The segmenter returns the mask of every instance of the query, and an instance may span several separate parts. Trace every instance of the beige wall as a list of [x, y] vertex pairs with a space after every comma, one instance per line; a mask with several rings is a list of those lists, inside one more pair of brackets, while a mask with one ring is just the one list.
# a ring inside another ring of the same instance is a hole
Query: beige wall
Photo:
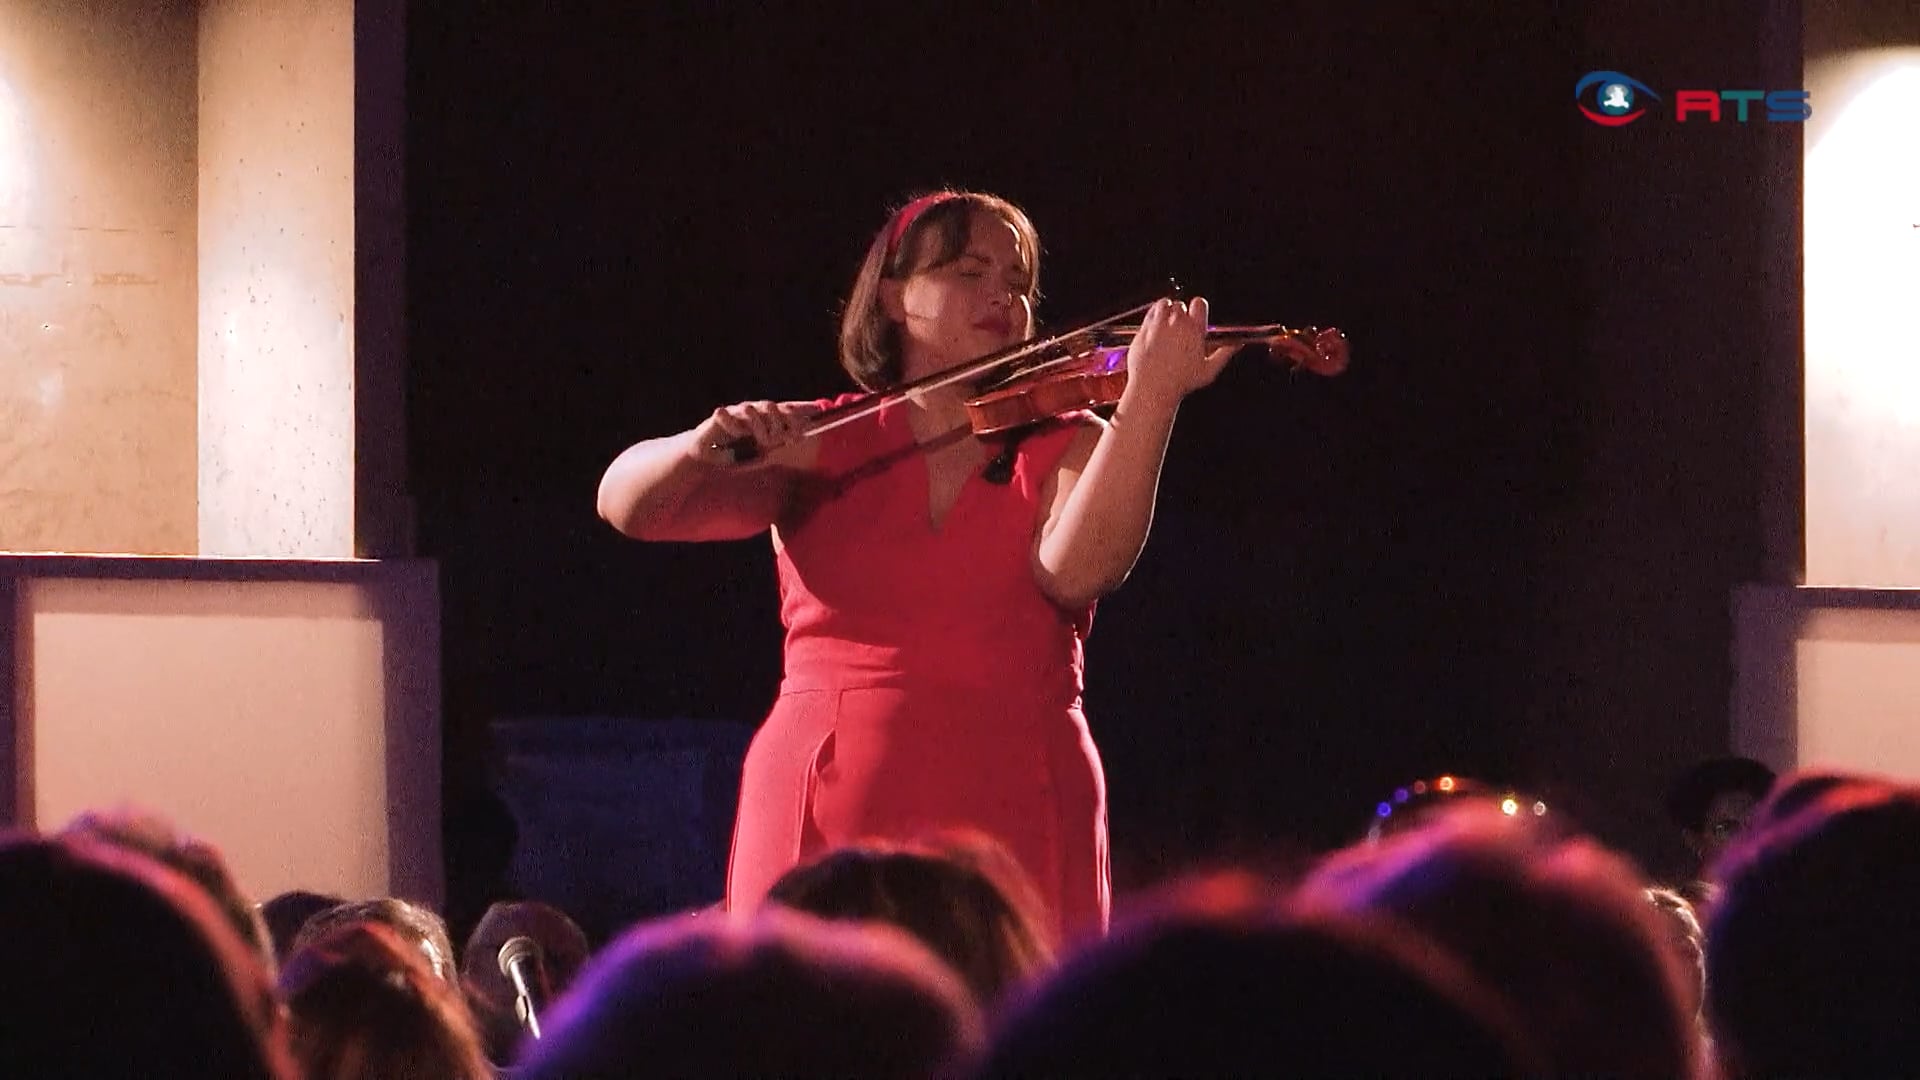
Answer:
[[[0, 694], [0, 760], [8, 810], [27, 823], [55, 827], [80, 809], [126, 801], [153, 807], [221, 843], [254, 893], [295, 888], [439, 898], [437, 587], [430, 563], [324, 561], [354, 553], [355, 406], [375, 414], [384, 471], [359, 479], [386, 504], [387, 532], [404, 538], [400, 334], [402, 28], [397, 7], [373, 6], [360, 43], [380, 62], [378, 85], [356, 87], [354, 0], [0, 0], [0, 550], [282, 556], [285, 562], [0, 556], [0, 620]], [[380, 121], [368, 220], [356, 222], [356, 107]], [[360, 235], [376, 238], [378, 306], [357, 313], [354, 292]], [[368, 356], [378, 379], [356, 383], [356, 315], [371, 314], [378, 345]], [[407, 545], [389, 540], [377, 553], [404, 556]]]
[[[1920, 127], [1920, 51], [1912, 49], [1835, 57], [1809, 66], [1808, 81], [1817, 108], [1808, 133], [1805, 179], [1807, 584], [1874, 587], [1920, 585], [1920, 375], [1920, 228]], [[1916, 36], [1920, 38], [1920, 8], [1915, 9]]]
[[354, 0], [0, 0], [0, 433], [0, 550], [337, 557], [355, 554], [355, 83]]
[[1805, 87], [1812, 95], [1802, 161], [1804, 305], [1804, 587], [1752, 586], [1735, 591], [1732, 741], [1735, 749], [1782, 769], [1837, 768], [1920, 779], [1920, 588], [1920, 419], [1920, 205], [1920, 143], [1912, 137], [1920, 100], [1920, 7], [1908, 0], [1805, 0], [1801, 8]]
[[1806, 585], [1871, 587], [1920, 585], [1920, 367], [1920, 169], [1920, 6], [1909, 0], [1809, 0], [1803, 5], [1806, 82], [1815, 109], [1806, 130], [1804, 170]]
[[431, 566], [417, 563], [360, 564], [352, 575], [296, 566], [282, 580], [170, 580], [27, 576], [19, 581], [15, 670], [22, 691], [14, 724], [24, 746], [16, 778], [26, 823], [55, 829], [84, 809], [122, 805], [150, 808], [220, 845], [245, 888], [260, 898], [295, 888], [360, 897], [395, 894], [435, 903], [442, 897], [439, 845], [439, 692], [437, 595]]
[[354, 0], [205, 0], [199, 26], [199, 550], [202, 555], [347, 556], [354, 555]]
[[195, 5], [151, 0], [8, 0], [0, 3], [0, 550], [165, 553], [191, 553], [196, 542], [195, 291]]

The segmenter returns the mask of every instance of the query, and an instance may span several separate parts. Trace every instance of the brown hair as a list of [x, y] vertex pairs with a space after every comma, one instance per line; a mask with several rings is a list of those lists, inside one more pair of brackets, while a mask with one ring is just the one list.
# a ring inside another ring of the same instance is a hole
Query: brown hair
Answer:
[[1687, 984], [1667, 926], [1646, 898], [1640, 874], [1627, 859], [1583, 835], [1562, 836], [1551, 826], [1470, 801], [1440, 809], [1422, 825], [1374, 844], [1353, 846], [1324, 859], [1295, 896], [1301, 910], [1332, 910], [1399, 919], [1450, 951], [1511, 1005], [1551, 1058], [1549, 1073], [1684, 1076], [1693, 1074], [1696, 1029], [1687, 1008]]
[[881, 282], [904, 280], [917, 272], [951, 263], [963, 253], [975, 212], [990, 213], [1015, 229], [1030, 274], [1027, 292], [1029, 300], [1038, 299], [1040, 242], [1036, 231], [1025, 212], [1005, 198], [981, 192], [943, 189], [916, 199], [895, 210], [868, 248], [842, 313], [838, 351], [842, 367], [863, 389], [878, 391], [896, 388], [903, 379], [898, 327], [881, 304]]
[[180, 833], [169, 820], [152, 811], [126, 807], [113, 810], [94, 810], [83, 812], [61, 830], [61, 835], [129, 850], [161, 863], [201, 887], [216, 903], [225, 920], [256, 954], [270, 978], [275, 972], [277, 960], [272, 940], [261, 912], [240, 888], [220, 851], [210, 843]]
[[1913, 976], [1914, 957], [1920, 956], [1920, 922], [1913, 914], [1920, 897], [1920, 864], [1912, 858], [1913, 838], [1920, 833], [1920, 787], [1872, 775], [1825, 772], [1792, 776], [1773, 792], [1715, 867], [1723, 891], [1709, 911], [1707, 927], [1707, 1014], [1728, 1076], [1891, 1075], [1907, 1072], [1920, 1052], [1920, 1034], [1912, 1020], [1920, 1008], [1920, 985]]
[[279, 982], [289, 1006], [292, 1047], [309, 1080], [347, 1080], [360, 1077], [421, 1076], [489, 1080], [493, 1074], [468, 1013], [452, 987], [433, 973], [425, 958], [392, 927], [371, 921], [339, 925], [292, 953]]
[[247, 948], [205, 890], [174, 869], [128, 847], [81, 835], [44, 839], [0, 831], [0, 896], [4, 898], [14, 977], [0, 991], [0, 1013], [5, 1015], [4, 1054], [8, 1076], [67, 1076], [147, 1074], [274, 1078], [297, 1076], [278, 1020], [278, 1007], [258, 954]]
[[449, 934], [444, 921], [436, 912], [419, 904], [393, 897], [382, 897], [369, 900], [347, 902], [311, 915], [294, 936], [288, 951], [297, 951], [342, 926], [364, 923], [383, 925], [417, 948], [434, 974], [450, 984], [459, 985], [459, 975]]
[[770, 906], [749, 919], [692, 917], [655, 920], [631, 928], [597, 954], [544, 1021], [544, 1039], [529, 1042], [519, 1072], [527, 1080], [623, 1076], [826, 1076], [901, 1080], [939, 1075], [944, 1062], [975, 1052], [982, 1040], [980, 1011], [957, 976], [909, 934], [892, 926], [836, 924]]
[[968, 1075], [974, 1080], [1007, 1077], [1258, 1075], [1278, 1070], [1305, 1075], [1537, 1075], [1545, 1062], [1504, 1000], [1455, 957], [1414, 930], [1393, 920], [1326, 912], [1288, 912], [1274, 884], [1241, 869], [1186, 877], [1136, 899], [1110, 935], [1075, 952], [1056, 972], [1001, 1010], [992, 1044]]
[[978, 846], [945, 852], [915, 846], [874, 843], [841, 848], [791, 870], [772, 886], [767, 899], [779, 905], [832, 921], [878, 921], [901, 928], [932, 949], [960, 975], [982, 1007], [991, 1008], [1005, 994], [1052, 966], [1055, 951], [1036, 911], [1023, 906], [1016, 891], [1002, 884], [1005, 878], [988, 867]]

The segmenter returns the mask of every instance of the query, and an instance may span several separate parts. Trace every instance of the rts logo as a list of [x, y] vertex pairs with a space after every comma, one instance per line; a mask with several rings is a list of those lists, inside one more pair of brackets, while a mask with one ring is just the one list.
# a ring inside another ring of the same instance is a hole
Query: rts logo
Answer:
[[[1581, 112], [1595, 123], [1611, 127], [1623, 126], [1640, 118], [1645, 113], [1645, 108], [1637, 108], [1636, 91], [1658, 101], [1659, 95], [1632, 77], [1617, 72], [1605, 71], [1588, 72], [1576, 83], [1575, 100]], [[1593, 90], [1597, 110], [1588, 108], [1582, 99]]]
[[[1805, 90], [1708, 90], [1688, 89], [1675, 91], [1674, 120], [1683, 123], [1691, 117], [1704, 116], [1709, 122], [1718, 123], [1729, 113], [1736, 122], [1747, 123], [1750, 119], [1750, 106], [1762, 105], [1768, 122], [1802, 122], [1811, 117], [1810, 93]], [[1594, 123], [1619, 128], [1638, 119], [1648, 111], [1641, 104], [1642, 96], [1658, 103], [1660, 95], [1633, 77], [1614, 71], [1592, 71], [1581, 77], [1575, 88], [1575, 101], [1582, 114]]]

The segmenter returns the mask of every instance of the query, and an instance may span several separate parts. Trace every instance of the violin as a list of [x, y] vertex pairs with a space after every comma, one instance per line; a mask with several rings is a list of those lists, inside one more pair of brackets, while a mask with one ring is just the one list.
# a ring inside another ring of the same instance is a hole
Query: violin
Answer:
[[[973, 435], [1001, 435], [1066, 413], [1118, 404], [1126, 385], [1126, 347], [1141, 329], [1137, 323], [1127, 323], [1152, 307], [1150, 301], [1050, 336], [1018, 344], [884, 392], [877, 392], [816, 414], [804, 427], [801, 438], [812, 438], [938, 388], [971, 380], [976, 395], [964, 401]], [[1325, 376], [1337, 375], [1347, 367], [1351, 353], [1346, 335], [1337, 328], [1295, 328], [1273, 325], [1211, 327], [1204, 336], [1209, 345], [1261, 345], [1272, 355], [1291, 362], [1293, 369]], [[753, 438], [741, 438], [725, 445], [736, 464], [752, 461], [760, 452]]]
[[[1126, 348], [1138, 331], [1138, 326], [1114, 326], [1084, 330], [1059, 356], [1011, 374], [964, 403], [974, 435], [996, 435], [1071, 412], [1117, 405], [1127, 385]], [[1262, 345], [1270, 354], [1290, 361], [1293, 369], [1329, 377], [1341, 373], [1349, 362], [1349, 347], [1345, 335], [1336, 328], [1292, 328], [1276, 324], [1255, 326], [1227, 326], [1208, 328], [1204, 338], [1209, 345]]]

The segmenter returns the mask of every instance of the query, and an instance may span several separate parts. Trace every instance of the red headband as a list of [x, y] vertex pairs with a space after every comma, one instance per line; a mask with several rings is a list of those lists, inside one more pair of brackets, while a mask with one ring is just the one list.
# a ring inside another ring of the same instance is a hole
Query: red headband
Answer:
[[915, 221], [927, 210], [936, 205], [959, 197], [955, 192], [936, 192], [916, 199], [905, 206], [896, 216], [888, 237], [887, 256], [890, 261], [895, 256], [902, 240]]

